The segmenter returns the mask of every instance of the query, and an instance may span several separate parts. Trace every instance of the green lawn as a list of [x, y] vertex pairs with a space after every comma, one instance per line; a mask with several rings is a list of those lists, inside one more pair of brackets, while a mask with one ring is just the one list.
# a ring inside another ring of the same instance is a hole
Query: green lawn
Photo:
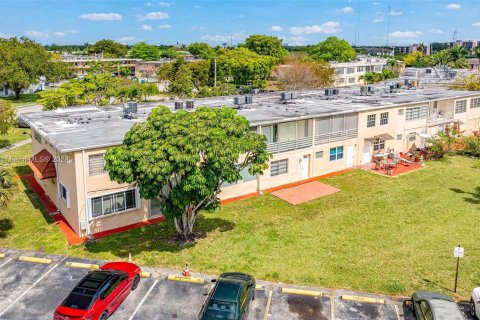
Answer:
[[33, 105], [37, 104], [37, 100], [40, 98], [41, 92], [36, 92], [38, 93], [26, 94], [21, 94], [20, 99], [16, 100], [14, 96], [13, 96], [2, 98], [3, 99], [11, 101], [13, 106], [15, 107], [19, 107]]
[[[205, 215], [197, 220], [197, 230], [206, 234], [195, 244], [180, 247], [166, 240], [175, 231], [169, 223], [159, 224], [108, 237], [84, 246], [69, 247], [53, 223], [39, 208], [34, 195], [23, 186], [9, 207], [0, 213], [0, 218], [9, 219], [13, 225], [0, 239], [0, 246], [65, 254], [110, 259], [126, 259], [131, 252], [133, 260], [143, 265], [181, 269], [187, 261], [192, 270], [213, 273], [234, 270], [250, 273], [261, 279], [334, 288], [343, 288], [391, 294], [409, 294], [416, 289], [429, 289], [447, 292], [453, 287], [455, 264], [452, 247], [459, 244], [465, 247], [465, 257], [460, 264], [459, 294], [467, 298], [472, 287], [480, 283], [480, 248], [477, 237], [480, 217], [480, 169], [474, 169], [475, 160], [464, 157], [452, 157], [445, 161], [429, 162], [427, 168], [396, 178], [385, 177], [359, 170], [322, 180], [342, 190], [340, 192], [299, 206], [292, 206], [270, 195], [263, 196], [226, 205], [219, 213]], [[16, 169], [26, 170], [21, 164]]]
[[[4, 135], [0, 135], [0, 149], [3, 148], [7, 147], [9, 145], [20, 141], [25, 140], [30, 138], [30, 129], [26, 128], [13, 128], [8, 134]], [[27, 133], [29, 134], [23, 134], [25, 133], [23, 132]]]

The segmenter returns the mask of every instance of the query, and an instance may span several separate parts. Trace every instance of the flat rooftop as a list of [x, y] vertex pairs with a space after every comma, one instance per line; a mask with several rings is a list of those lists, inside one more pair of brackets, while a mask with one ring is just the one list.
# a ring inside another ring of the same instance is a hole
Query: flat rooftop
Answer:
[[[198, 99], [194, 99], [195, 106], [220, 107], [225, 106], [237, 109], [238, 113], [246, 117], [250, 122], [252, 126], [261, 125], [340, 114], [379, 109], [439, 100], [460, 98], [480, 95], [478, 92], [449, 90], [444, 88], [422, 88], [421, 81], [419, 88], [415, 90], [400, 89], [390, 94], [389, 83], [372, 86], [376, 92], [370, 95], [360, 95], [360, 87], [339, 88], [339, 96], [334, 99], [327, 99], [324, 90], [317, 90], [296, 92], [299, 98], [287, 101], [281, 101], [279, 92], [252, 95], [253, 99], [252, 104], [238, 106], [233, 103], [233, 96]], [[105, 147], [121, 144], [125, 134], [134, 123], [145, 121], [152, 109], [159, 105], [165, 105], [174, 111], [174, 101], [139, 103], [136, 119], [126, 119], [122, 117], [123, 113], [122, 105], [112, 105], [99, 108], [94, 106], [82, 106], [62, 108], [52, 111], [48, 111], [20, 114], [20, 118], [36, 131], [48, 142], [61, 152], [67, 152]]]

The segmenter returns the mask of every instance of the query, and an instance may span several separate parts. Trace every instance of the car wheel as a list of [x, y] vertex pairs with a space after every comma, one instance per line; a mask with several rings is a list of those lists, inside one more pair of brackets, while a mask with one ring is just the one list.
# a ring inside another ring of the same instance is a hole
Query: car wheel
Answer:
[[99, 319], [102, 320], [107, 320], [108, 316], [108, 314], [106, 311], [102, 313]]
[[476, 315], [475, 304], [473, 300], [471, 298], [470, 303], [470, 312], [471, 316], [475, 318], [475, 319], [477, 318]]
[[140, 276], [138, 274], [136, 275], [135, 276], [133, 280], [132, 288], [131, 289], [132, 291], [136, 289], [138, 286], [140, 280]]

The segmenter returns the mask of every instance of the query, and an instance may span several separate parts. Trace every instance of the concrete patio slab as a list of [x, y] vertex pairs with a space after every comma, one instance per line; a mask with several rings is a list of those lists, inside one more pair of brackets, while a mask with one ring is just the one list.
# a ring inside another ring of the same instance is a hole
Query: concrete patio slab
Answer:
[[273, 195], [289, 203], [294, 205], [306, 202], [325, 196], [335, 193], [340, 191], [340, 190], [331, 186], [315, 181], [293, 187], [280, 190], [271, 193]]

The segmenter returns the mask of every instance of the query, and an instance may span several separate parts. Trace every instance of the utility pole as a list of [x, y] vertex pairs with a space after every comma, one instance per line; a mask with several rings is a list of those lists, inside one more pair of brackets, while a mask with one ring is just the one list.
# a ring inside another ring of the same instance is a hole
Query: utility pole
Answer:
[[214, 87], [218, 86], [217, 85], [217, 58], [214, 58]]
[[386, 45], [388, 48], [389, 44], [389, 36], [390, 22], [391, 8], [389, 5], [388, 9], [387, 24], [387, 30]]

